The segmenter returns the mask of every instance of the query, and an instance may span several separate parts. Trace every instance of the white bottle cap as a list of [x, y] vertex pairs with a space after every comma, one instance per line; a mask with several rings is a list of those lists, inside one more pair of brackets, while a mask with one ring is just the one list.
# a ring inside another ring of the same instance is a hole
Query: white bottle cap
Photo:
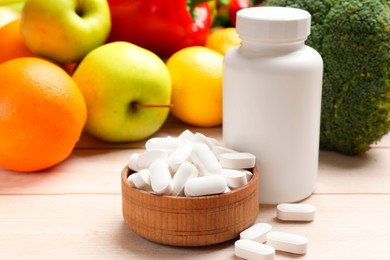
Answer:
[[301, 9], [285, 7], [252, 7], [239, 10], [237, 13], [237, 17], [236, 30], [242, 40], [249, 40], [269, 42], [285, 42], [304, 41], [310, 33], [311, 16], [309, 12]]

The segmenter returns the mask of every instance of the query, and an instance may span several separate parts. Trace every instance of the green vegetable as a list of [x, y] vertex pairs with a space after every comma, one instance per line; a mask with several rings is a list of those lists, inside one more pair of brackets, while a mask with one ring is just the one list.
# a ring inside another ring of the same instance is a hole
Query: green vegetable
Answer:
[[322, 102], [321, 125], [320, 143], [321, 149], [338, 151], [345, 154], [354, 155], [370, 150], [370, 144], [379, 141], [390, 129], [390, 1], [386, 0], [268, 0], [263, 4], [270, 6], [287, 6], [299, 8], [306, 10], [312, 15], [312, 31], [306, 43], [315, 49], [322, 55], [324, 62], [324, 72]]

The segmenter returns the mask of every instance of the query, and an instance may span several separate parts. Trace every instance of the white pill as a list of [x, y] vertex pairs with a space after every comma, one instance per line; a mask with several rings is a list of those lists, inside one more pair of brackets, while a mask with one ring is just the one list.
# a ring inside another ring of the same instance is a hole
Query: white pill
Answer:
[[242, 153], [239, 152], [235, 153], [225, 153], [220, 155], [220, 162], [223, 168], [240, 169], [253, 168], [255, 165], [256, 159], [255, 155], [248, 153]]
[[191, 131], [187, 129], [188, 130], [184, 130], [178, 137], [180, 139], [184, 141], [193, 142], [194, 135]]
[[151, 151], [147, 151], [140, 154], [139, 155], [137, 163], [137, 168], [139, 169], [143, 169], [148, 168], [151, 164], [157, 160], [164, 160], [167, 158], [167, 154], [165, 151], [161, 150], [149, 150]]
[[149, 168], [149, 174], [150, 178], [151, 186], [154, 192], [159, 195], [163, 195], [163, 194], [167, 195], [171, 194], [172, 190], [171, 175], [167, 165], [166, 161], [162, 160], [158, 160], [154, 162], [153, 162]]
[[227, 185], [226, 188], [224, 192], [225, 193], [227, 193], [231, 191], [231, 190]]
[[308, 240], [305, 236], [294, 234], [284, 232], [272, 231], [267, 233], [267, 244], [273, 247], [277, 250], [296, 254], [305, 254], [307, 250], [307, 246]]
[[202, 134], [197, 132], [198, 133], [195, 133], [193, 140], [193, 142], [198, 143], [203, 143], [207, 145], [210, 149], [212, 149], [214, 145], [213, 144], [206, 136]]
[[132, 187], [136, 187], [134, 184], [133, 180], [134, 178], [134, 173], [132, 174], [130, 174], [127, 178], [128, 181]]
[[214, 146], [212, 147], [217, 146], [221, 146], [221, 143], [216, 139], [211, 137], [207, 137], [208, 141]]
[[134, 153], [130, 155], [128, 164], [128, 168], [134, 171], [138, 171], [141, 170], [137, 168], [137, 164], [139, 156], [139, 153]]
[[133, 175], [132, 182], [136, 188], [141, 189], [147, 191], [151, 191], [151, 185], [150, 178], [150, 174], [148, 169], [142, 169], [142, 170], [136, 173], [132, 174]]
[[314, 206], [307, 204], [284, 203], [283, 203], [277, 205], [277, 218], [284, 221], [314, 221], [315, 211], [316, 210]]
[[168, 166], [171, 171], [172, 172], [176, 172], [180, 165], [189, 159], [192, 149], [192, 144], [190, 143], [182, 143], [176, 150], [169, 155], [168, 160]]
[[247, 184], [248, 182], [247, 174], [246, 172], [242, 170], [226, 169], [222, 169], [222, 174], [225, 178], [229, 187], [234, 189], [237, 188], [241, 187]]
[[223, 146], [219, 146], [218, 145], [214, 146], [212, 150], [215, 156], [219, 159], [221, 154], [228, 153], [236, 153], [237, 151], [231, 149]]
[[235, 255], [242, 258], [246, 259], [267, 260], [273, 260], [275, 256], [275, 249], [271, 246], [260, 243], [250, 240], [239, 240], [235, 242]]
[[191, 178], [197, 177], [198, 173], [198, 172], [197, 168], [191, 163], [189, 162], [185, 162], [180, 165], [180, 166], [176, 172], [172, 179], [172, 183], [173, 187], [172, 195], [176, 196], [180, 196], [184, 195], [184, 187], [186, 182]]
[[170, 153], [178, 148], [183, 141], [182, 140], [178, 138], [168, 137], [163, 138], [161, 137], [155, 137], [157, 138], [152, 138], [148, 140], [145, 144], [145, 146], [146, 150], [150, 151], [151, 150], [162, 150], [167, 152]]
[[246, 174], [247, 178], [248, 183], [251, 179], [253, 175], [253, 173], [247, 170], [244, 170]]
[[224, 177], [220, 175], [208, 175], [190, 179], [186, 182], [184, 190], [185, 195], [189, 197], [200, 196], [210, 195], [223, 193], [226, 189], [227, 185], [226, 181]]
[[270, 224], [264, 223], [257, 223], [253, 225], [240, 233], [240, 239], [243, 239], [252, 240], [259, 243], [263, 243], [266, 242], [267, 238], [266, 235], [270, 230], [271, 232], [272, 227]]
[[200, 170], [203, 175], [217, 174], [221, 174], [222, 169], [221, 165], [210, 149], [206, 144], [201, 143], [197, 143], [193, 145], [191, 156], [192, 161], [195, 165], [199, 167]]

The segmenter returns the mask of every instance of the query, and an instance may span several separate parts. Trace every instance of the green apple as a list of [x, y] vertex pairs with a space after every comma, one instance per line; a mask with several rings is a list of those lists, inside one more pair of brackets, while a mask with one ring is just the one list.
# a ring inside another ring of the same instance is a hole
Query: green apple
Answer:
[[169, 72], [164, 62], [156, 55], [150, 51], [127, 42], [113, 42], [99, 47], [90, 52], [81, 62], [73, 74], [73, 78], [83, 93], [87, 105], [88, 117], [85, 129], [93, 135], [100, 139], [111, 142], [123, 142], [141, 140], [154, 134], [164, 123], [168, 115], [171, 99], [171, 80]]
[[108, 36], [111, 26], [110, 12], [107, 0], [57, 0], [53, 1], [43, 0], [27, 0], [22, 11], [21, 29], [23, 39], [30, 50], [36, 54], [51, 59], [60, 63], [68, 63], [80, 61], [86, 54], [95, 48], [103, 44]]

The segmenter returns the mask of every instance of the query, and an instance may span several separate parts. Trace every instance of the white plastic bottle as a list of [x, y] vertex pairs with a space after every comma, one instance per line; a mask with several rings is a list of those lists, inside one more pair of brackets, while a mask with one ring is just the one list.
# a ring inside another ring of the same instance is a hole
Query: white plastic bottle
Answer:
[[322, 59], [317, 51], [305, 45], [304, 41], [310, 33], [311, 16], [308, 12], [300, 9], [281, 7], [255, 7], [240, 10], [237, 14], [237, 22], [236, 29], [242, 41], [241, 46], [234, 48], [227, 53], [224, 60], [223, 77], [223, 137], [225, 145], [239, 151], [249, 152], [256, 155], [256, 164], [260, 172], [259, 181], [259, 203], [272, 204], [298, 201], [310, 196], [315, 189], [318, 169], [319, 136], [323, 64]]

